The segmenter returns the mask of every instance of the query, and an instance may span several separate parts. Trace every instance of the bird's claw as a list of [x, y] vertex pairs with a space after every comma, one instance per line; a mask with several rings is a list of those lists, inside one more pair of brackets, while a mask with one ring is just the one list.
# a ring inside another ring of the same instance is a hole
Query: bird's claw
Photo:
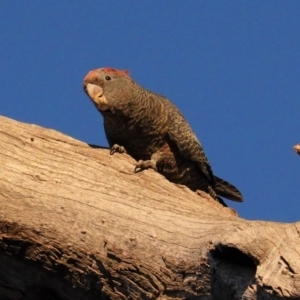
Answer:
[[145, 169], [151, 168], [155, 170], [156, 171], [157, 171], [156, 162], [152, 160], [148, 160], [142, 161], [144, 160], [139, 160], [136, 165], [134, 171], [136, 173], [141, 171]]
[[124, 147], [117, 144], [115, 144], [111, 147], [110, 151], [110, 155], [113, 155], [115, 153], [126, 153], [126, 151]]

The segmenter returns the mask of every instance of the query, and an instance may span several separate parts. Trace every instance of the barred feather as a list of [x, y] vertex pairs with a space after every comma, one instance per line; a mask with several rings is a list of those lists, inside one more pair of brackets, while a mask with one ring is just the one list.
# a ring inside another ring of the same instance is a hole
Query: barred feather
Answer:
[[[225, 205], [220, 196], [236, 201], [242, 201], [242, 196], [238, 189], [226, 181], [215, 176], [206, 157], [201, 144], [185, 119], [176, 106], [166, 98], [143, 88], [133, 81], [128, 72], [109, 68], [104, 68], [90, 71], [84, 79], [84, 88], [104, 118], [104, 128], [108, 142], [111, 148], [116, 144], [123, 146], [129, 154], [137, 160], [154, 160], [158, 171], [172, 182], [185, 185], [194, 191], [199, 190], [207, 192], [211, 197]], [[86, 89], [89, 84], [97, 85], [97, 89]], [[106, 105], [99, 106], [100, 101]], [[91, 95], [93, 90], [98, 91]]]

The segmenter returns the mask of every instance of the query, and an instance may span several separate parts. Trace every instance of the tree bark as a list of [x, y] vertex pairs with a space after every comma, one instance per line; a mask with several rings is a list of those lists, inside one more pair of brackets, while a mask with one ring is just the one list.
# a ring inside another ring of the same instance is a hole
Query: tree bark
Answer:
[[296, 151], [296, 152], [299, 156], [300, 154], [300, 143], [299, 143], [297, 144], [292, 148]]
[[155, 299], [159, 300], [190, 299], [300, 299], [300, 223], [288, 224], [245, 220], [236, 216], [231, 209], [223, 207], [204, 193], [200, 196], [184, 187], [174, 185], [152, 170], [134, 173], [134, 160], [126, 154], [109, 155], [108, 149], [83, 143], [56, 131], [14, 121], [0, 116], [0, 299], [90, 299]]

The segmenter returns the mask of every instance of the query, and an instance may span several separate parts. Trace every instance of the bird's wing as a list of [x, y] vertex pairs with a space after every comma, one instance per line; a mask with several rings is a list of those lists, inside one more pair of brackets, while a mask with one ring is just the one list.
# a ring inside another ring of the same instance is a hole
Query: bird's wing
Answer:
[[171, 103], [168, 99], [164, 98], [163, 101], [165, 103], [166, 109], [168, 113], [168, 120], [169, 124], [168, 129], [168, 135], [171, 140], [176, 144], [182, 156], [196, 163], [198, 169], [207, 179], [214, 188], [217, 194], [231, 200], [240, 202], [243, 201], [243, 197], [239, 190], [235, 186], [224, 180], [216, 176], [214, 176], [211, 167], [207, 158], [206, 157], [201, 144], [194, 133], [189, 125], [181, 113], [176, 106]]
[[164, 102], [168, 116], [168, 136], [177, 146], [181, 155], [187, 159], [194, 161], [198, 168], [213, 186], [215, 182], [213, 173], [210, 165], [206, 157], [201, 144], [194, 133], [189, 125], [181, 113], [176, 106], [171, 103], [166, 97], [161, 100]]

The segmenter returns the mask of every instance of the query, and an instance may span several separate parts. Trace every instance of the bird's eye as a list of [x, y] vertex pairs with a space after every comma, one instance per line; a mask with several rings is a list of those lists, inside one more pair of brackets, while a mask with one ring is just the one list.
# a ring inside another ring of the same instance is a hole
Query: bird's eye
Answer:
[[107, 80], [111, 80], [111, 77], [110, 76], [106, 76], [105, 79]]

